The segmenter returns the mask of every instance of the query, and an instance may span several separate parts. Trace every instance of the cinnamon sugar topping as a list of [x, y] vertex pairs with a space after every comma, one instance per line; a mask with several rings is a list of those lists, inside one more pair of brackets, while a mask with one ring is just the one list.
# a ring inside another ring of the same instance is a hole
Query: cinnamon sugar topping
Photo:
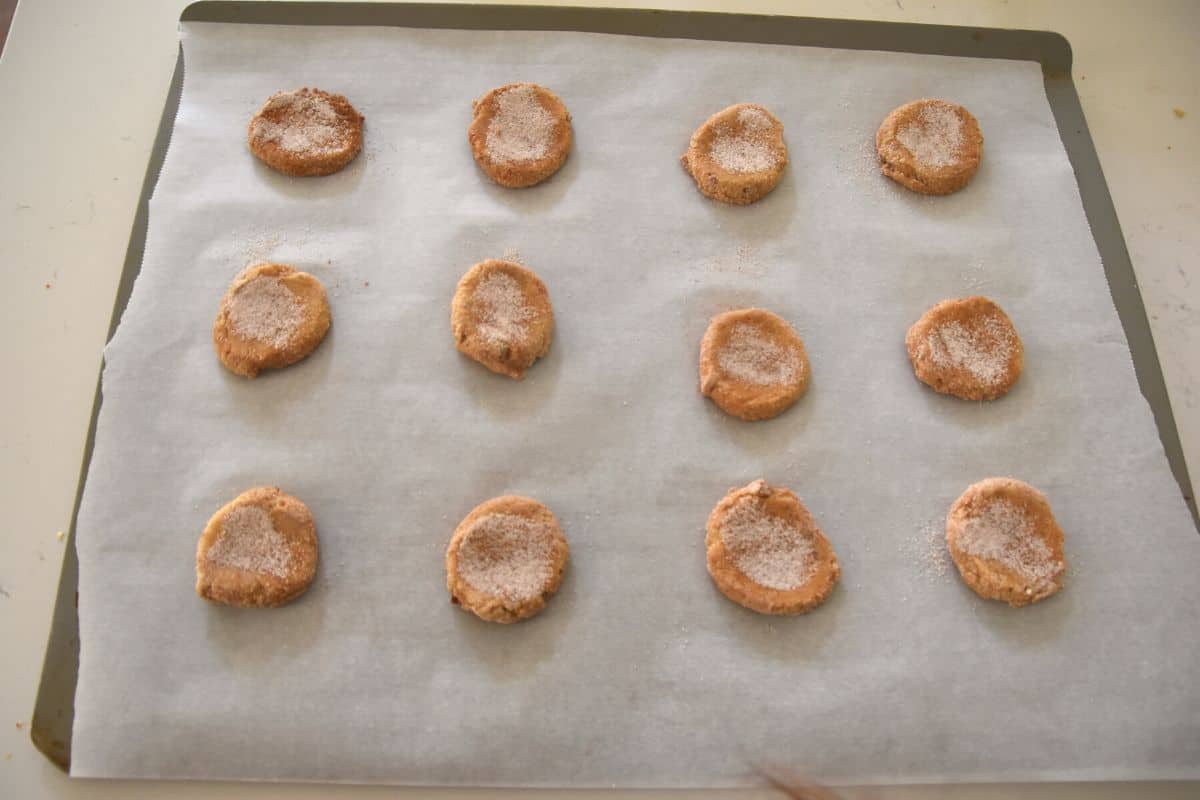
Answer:
[[968, 519], [956, 538], [957, 548], [965, 554], [997, 562], [1035, 587], [1043, 587], [1052, 581], [1063, 569], [1062, 561], [1054, 558], [1052, 550], [1037, 533], [1032, 521], [1022, 508], [1007, 500], [999, 499], [991, 502], [978, 514]]
[[940, 101], [923, 104], [915, 120], [896, 133], [896, 140], [909, 151], [917, 162], [930, 167], [942, 167], [950, 165], [957, 159], [964, 142], [963, 121], [952, 107]]
[[534, 85], [522, 84], [513, 87], [495, 96], [496, 112], [489, 124], [486, 139], [486, 147], [491, 160], [500, 164], [535, 161], [545, 156], [549, 152], [556, 123], [555, 117], [541, 104]]
[[552, 576], [553, 533], [548, 524], [519, 515], [500, 513], [487, 515], [474, 522], [461, 539], [457, 555], [458, 572], [465, 582], [482, 593], [514, 602], [523, 602], [541, 595]]
[[719, 529], [721, 539], [736, 567], [753, 581], [767, 588], [779, 590], [792, 590], [800, 587], [812, 577], [817, 568], [817, 558], [812, 539], [804, 534], [794, 522], [768, 513], [758, 499], [742, 498], [726, 515]]
[[259, 275], [243, 285], [228, 300], [227, 312], [231, 329], [239, 336], [277, 348], [285, 347], [303, 322], [303, 305], [293, 292], [277, 276]]
[[268, 511], [256, 505], [237, 506], [229, 512], [223, 520], [220, 533], [207, 552], [206, 559], [216, 565], [282, 578], [286, 577], [291, 560], [291, 552], [282, 534], [275, 528]]
[[499, 271], [490, 271], [476, 285], [473, 296], [479, 322], [478, 333], [489, 341], [499, 344], [511, 344], [525, 335], [528, 321], [536, 315], [529, 305], [519, 282], [509, 274]]
[[760, 109], [753, 107], [744, 107], [737, 112], [737, 125], [728, 122], [717, 125], [709, 154], [717, 165], [728, 172], [743, 174], [767, 171], [777, 166], [780, 160], [780, 154], [774, 146], [776, 136], [773, 131], [772, 120]]
[[926, 342], [931, 360], [940, 367], [965, 370], [986, 386], [994, 386], [1001, 382], [1008, 371], [1014, 348], [1014, 334], [1010, 326], [993, 313], [980, 319], [977, 324], [968, 326], [952, 319], [932, 328], [927, 335]]
[[326, 97], [307, 88], [292, 91], [280, 92], [272, 96], [261, 109], [252, 124], [251, 136], [261, 142], [275, 142], [281, 149], [297, 155], [323, 155], [346, 147], [346, 121], [342, 119]]
[[801, 376], [802, 366], [799, 354], [795, 349], [777, 341], [758, 326], [740, 321], [732, 327], [729, 337], [717, 354], [717, 360], [721, 369], [734, 379], [753, 385], [762, 386], [795, 383]]

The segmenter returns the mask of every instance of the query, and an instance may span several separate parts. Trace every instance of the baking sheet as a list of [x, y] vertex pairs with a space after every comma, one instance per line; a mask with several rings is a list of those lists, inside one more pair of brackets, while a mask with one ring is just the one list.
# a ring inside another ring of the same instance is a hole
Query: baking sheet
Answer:
[[[752, 762], [807, 770], [831, 782], [1196, 777], [1200, 772], [1200, 698], [1189, 680], [1200, 658], [1184, 604], [1200, 551], [1142, 398], [1034, 63], [571, 34], [250, 27], [185, 23], [185, 89], [166, 165], [156, 190], [143, 269], [121, 327], [105, 354], [104, 404], [79, 521], [81, 662], [72, 771], [75, 775], [563, 785], [741, 785]], [[844, 583], [821, 611], [794, 620], [759, 618], [719, 597], [703, 571], [703, 519], [726, 489], [760, 476], [795, 488], [824, 527], [843, 560]], [[1019, 612], [985, 602], [927, 566], [922, 536], [970, 481], [1012, 473], [1045, 489], [1068, 536], [1071, 584], [1054, 600]], [[574, 550], [568, 579], [544, 616], [512, 628], [485, 625], [448, 605], [440, 560], [453, 525], [481, 499], [510, 490], [539, 497], [558, 513]], [[210, 512], [245, 487], [274, 482], [305, 499], [318, 519], [324, 558], [316, 585], [300, 603], [271, 613], [211, 608], [192, 595], [194, 542]], [[267, 256], [314, 272], [330, 287], [335, 323], [329, 340], [304, 364], [248, 384], [223, 373], [207, 335], [223, 287], [244, 264]], [[790, 318], [808, 342], [815, 383], [801, 405], [774, 421], [752, 425], [723, 417], [695, 392], [695, 349], [710, 314], [740, 304], [762, 304]], [[901, 345], [906, 326], [938, 298], [984, 290], [1008, 309], [1027, 343], [1027, 373], [1013, 393], [993, 405], [966, 404], [931, 394], [912, 379]], [[490, 374], [455, 353], [446, 318], [454, 283], [471, 262], [516, 252], [547, 281], [560, 323], [552, 353], [520, 385]], [[471, 99], [508, 80], [536, 80], [556, 88], [574, 114], [578, 144], [563, 172], [543, 187], [514, 194], [492, 186], [476, 172], [464, 142]], [[890, 107], [923, 94], [955, 98], [977, 113], [987, 138], [985, 162], [971, 188], [948, 199], [916, 198], [877, 175], [869, 138]], [[367, 116], [367, 152], [343, 174], [318, 181], [291, 180], [262, 169], [244, 150], [244, 121], [271, 91], [308, 83], [346, 93]], [[793, 165], [772, 197], [747, 209], [719, 207], [699, 197], [675, 161], [693, 128], [714, 110], [743, 99], [765, 103], [786, 124]]]

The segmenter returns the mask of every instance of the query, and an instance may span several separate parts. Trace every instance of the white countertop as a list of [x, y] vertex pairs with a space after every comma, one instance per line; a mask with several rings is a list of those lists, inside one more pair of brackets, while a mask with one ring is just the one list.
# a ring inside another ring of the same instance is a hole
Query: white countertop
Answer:
[[[186, 1], [127, 0], [119, 5], [77, 0], [21, 0], [0, 65], [0, 302], [9, 333], [0, 344], [0, 361], [9, 377], [0, 399], [0, 483], [7, 519], [0, 538], [0, 641], [6, 654], [0, 667], [0, 797], [204, 797], [219, 791], [249, 798], [426, 796], [431, 793], [383, 788], [70, 781], [30, 745], [28, 730], [64, 548], [56, 534], [69, 524], [101, 352], [146, 164], [177, 53], [176, 23]], [[1194, 483], [1200, 469], [1200, 306], [1200, 227], [1195, 226], [1200, 199], [1200, 55], [1193, 40], [1200, 29], [1200, 5], [1186, 0], [1140, 4], [1097, 2], [858, 0], [854, 1], [593, 0], [585, 5], [735, 11], [1052, 30], [1065, 34], [1075, 51], [1074, 77], [1137, 273]], [[1064, 784], [1022, 788], [1023, 796], [1113, 798], [1133, 795], [1176, 798], [1200, 796], [1200, 782], [1181, 784]], [[1015, 789], [998, 786], [908, 787], [844, 792], [847, 798], [1007, 798]], [[516, 797], [520, 792], [447, 792], [439, 797]], [[613, 792], [604, 797], [666, 797], [680, 793]], [[543, 797], [581, 797], [591, 792], [544, 792]], [[716, 792], [704, 796], [733, 798], [747, 793]]]

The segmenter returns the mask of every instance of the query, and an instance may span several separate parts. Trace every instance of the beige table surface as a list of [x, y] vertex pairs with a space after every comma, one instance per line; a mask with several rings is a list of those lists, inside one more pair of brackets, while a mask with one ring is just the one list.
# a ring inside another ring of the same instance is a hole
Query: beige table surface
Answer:
[[[0, 307], [3, 321], [0, 360], [5, 378], [0, 401], [0, 613], [0, 794], [1, 798], [123, 798], [232, 796], [250, 798], [517, 797], [521, 792], [409, 791], [385, 788], [70, 781], [30, 746], [28, 727], [64, 549], [56, 534], [68, 525], [105, 334], [144, 171], [177, 53], [177, 21], [186, 0], [21, 0], [0, 65]], [[1188, 461], [1200, 476], [1200, 252], [1200, 47], [1200, 1], [1156, 2], [997, 0], [969, 3], [946, 0], [762, 0], [742, 2], [711, 0], [593, 0], [589, 5], [735, 11], [1054, 30], [1066, 35], [1074, 48], [1076, 82], [1139, 279]], [[1163, 784], [917, 787], [846, 790], [845, 797], [898, 798], [1049, 798], [1200, 797], [1200, 782]], [[611, 792], [604, 797], [681, 797], [683, 793]], [[546, 791], [540, 797], [597, 797], [599, 793]], [[744, 796], [755, 793], [712, 792], [705, 797]]]

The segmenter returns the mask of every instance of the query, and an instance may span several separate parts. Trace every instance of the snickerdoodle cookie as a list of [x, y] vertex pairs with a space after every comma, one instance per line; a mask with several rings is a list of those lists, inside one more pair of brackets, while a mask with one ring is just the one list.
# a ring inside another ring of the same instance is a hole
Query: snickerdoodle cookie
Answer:
[[196, 557], [197, 595], [214, 602], [241, 607], [279, 606], [289, 602], [305, 592], [314, 579], [318, 558], [318, 539], [312, 515], [303, 502], [275, 487], [261, 487], [246, 491], [217, 511], [208, 522], [199, 540]]
[[896, 108], [884, 120], [876, 134], [876, 146], [883, 174], [914, 192], [931, 195], [950, 194], [965, 187], [977, 171], [982, 154], [983, 138], [976, 118], [962, 106], [936, 99], [920, 99]]
[[270, 167], [292, 176], [325, 176], [339, 171], [352, 161], [362, 149], [364, 119], [345, 97], [306, 87], [273, 94], [253, 117], [248, 127], [248, 142], [251, 152]]
[[725, 312], [713, 318], [702, 339], [699, 366], [701, 394], [709, 397], [725, 412], [746, 420], [765, 420], [781, 414], [806, 392], [810, 380], [811, 370], [803, 342], [791, 326], [779, 316], [762, 309], [752, 308]]
[[1023, 344], [1010, 319], [998, 305], [986, 297], [973, 296], [968, 298], [943, 300], [925, 313], [906, 333], [906, 346], [916, 378], [937, 391], [970, 400], [992, 400], [1008, 392], [1016, 383], [1022, 372], [1024, 356]]
[[493, 371], [520, 380], [528, 368], [549, 350], [554, 327], [554, 317], [547, 289], [536, 273], [514, 262], [490, 259], [473, 266], [459, 281], [451, 306], [451, 326], [458, 350]]
[[1064, 538], [1045, 496], [1032, 486], [1012, 478], [990, 478], [970, 486], [951, 507], [946, 526], [949, 552], [964, 582], [981, 597], [1005, 601], [1012, 607], [1024, 606], [1046, 598], [1060, 590], [1066, 568], [1063, 549]]
[[692, 135], [687, 151], [681, 158], [682, 166], [693, 178], [700, 192], [713, 199], [730, 204], [743, 205], [752, 203], [767, 195], [777, 185], [788, 162], [788, 151], [783, 139], [783, 127], [780, 121], [762, 106], [745, 103], [731, 106], [713, 115]]
[[529, 187], [546, 180], [559, 170], [566, 161], [571, 146], [573, 133], [570, 115], [560, 98], [547, 88], [531, 83], [512, 83], [493, 89], [474, 103], [474, 117], [468, 129], [468, 140], [477, 165], [498, 185], [513, 188]]
[[538, 614], [560, 586], [570, 551], [555, 516], [546, 506], [528, 497], [502, 496], [485, 501], [470, 512], [456, 528], [446, 551], [447, 586], [453, 602], [489, 622], [512, 623]]
[[222, 299], [213, 327], [213, 341], [218, 357], [227, 368], [238, 375], [253, 378], [262, 370], [285, 367], [303, 359], [315, 350], [324, 338], [331, 324], [331, 315], [324, 288], [316, 277], [285, 265], [265, 263], [249, 267], [236, 277]]
[[708, 570], [717, 588], [732, 601], [760, 613], [777, 615], [800, 614], [812, 610], [828, 598], [840, 576], [840, 566], [831, 545], [799, 498], [787, 488], [771, 486], [759, 479], [744, 487], [731, 490], [717, 505], [708, 518], [706, 541]]

